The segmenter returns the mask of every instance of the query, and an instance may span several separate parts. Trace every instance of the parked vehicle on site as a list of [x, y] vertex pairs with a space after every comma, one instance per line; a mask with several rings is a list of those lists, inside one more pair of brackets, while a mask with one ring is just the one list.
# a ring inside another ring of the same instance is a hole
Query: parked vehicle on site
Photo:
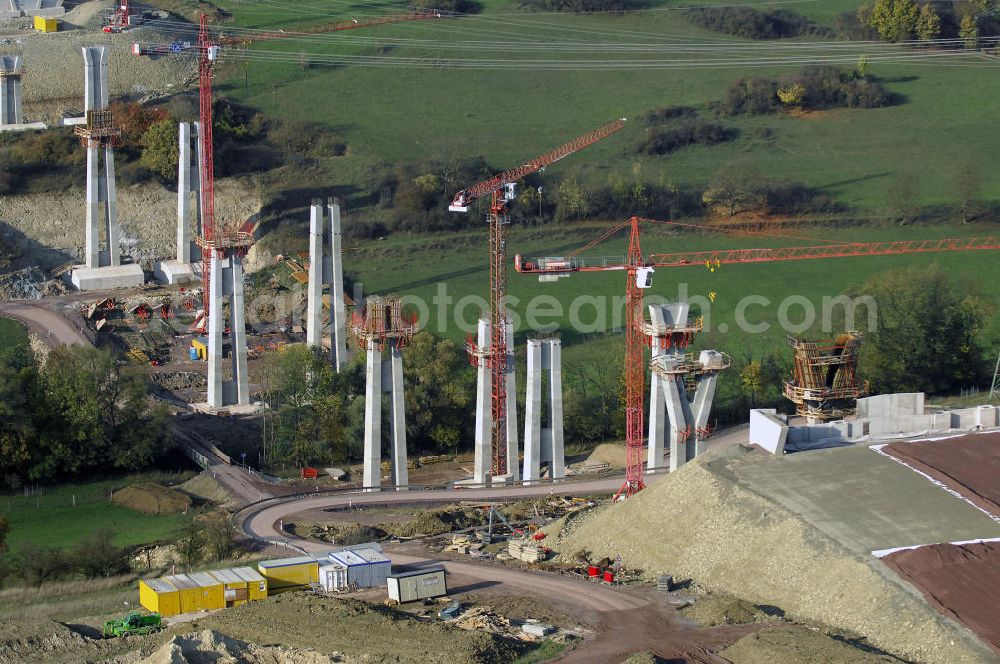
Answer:
[[120, 637], [132, 635], [143, 635], [158, 632], [162, 626], [162, 619], [159, 613], [143, 614], [138, 611], [131, 611], [124, 618], [105, 621], [103, 625], [102, 634], [104, 638]]

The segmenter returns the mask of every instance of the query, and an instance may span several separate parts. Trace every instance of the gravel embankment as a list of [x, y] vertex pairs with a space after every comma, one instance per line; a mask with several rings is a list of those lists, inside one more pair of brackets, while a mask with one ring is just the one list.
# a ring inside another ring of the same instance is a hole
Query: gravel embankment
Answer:
[[569, 522], [563, 530], [547, 541], [568, 561], [582, 549], [597, 557], [620, 555], [628, 567], [643, 568], [651, 579], [668, 572], [679, 578], [692, 578], [709, 589], [729, 593], [755, 603], [781, 607], [791, 619], [814, 621], [859, 633], [881, 649], [918, 661], [954, 664], [990, 661], [990, 652], [959, 627], [944, 618], [912, 592], [874, 568], [880, 562], [860, 558], [778, 504], [733, 481], [719, 471], [727, 464], [741, 462], [739, 449], [728, 454], [703, 457], [630, 500], [597, 510]]

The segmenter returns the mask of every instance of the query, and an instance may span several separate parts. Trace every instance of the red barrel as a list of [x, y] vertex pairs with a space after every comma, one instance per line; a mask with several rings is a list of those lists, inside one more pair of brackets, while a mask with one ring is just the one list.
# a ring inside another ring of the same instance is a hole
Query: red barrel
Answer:
[[588, 566], [587, 571], [588, 577], [597, 577], [599, 573], [599, 571], [598, 567], [594, 566]]
[[605, 571], [603, 577], [604, 582], [609, 583], [613, 583], [614, 579], [614, 573], [610, 571]]

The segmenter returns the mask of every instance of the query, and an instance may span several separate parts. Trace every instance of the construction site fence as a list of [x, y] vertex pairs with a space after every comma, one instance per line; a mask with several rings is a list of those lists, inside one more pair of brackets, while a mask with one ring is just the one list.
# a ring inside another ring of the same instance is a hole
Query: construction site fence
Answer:
[[272, 485], [278, 485], [282, 483], [282, 479], [276, 476], [265, 473], [247, 466], [245, 469], [249, 474], [258, 479]]

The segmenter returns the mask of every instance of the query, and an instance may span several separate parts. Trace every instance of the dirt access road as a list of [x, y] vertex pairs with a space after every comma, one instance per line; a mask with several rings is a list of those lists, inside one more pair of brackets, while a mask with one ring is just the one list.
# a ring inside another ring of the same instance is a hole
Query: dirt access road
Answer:
[[90, 345], [94, 342], [89, 335], [89, 331], [76, 322], [36, 301], [13, 300], [0, 302], [0, 315], [17, 320], [25, 325], [44, 342], [52, 348], [56, 348], [63, 345]]
[[[663, 595], [648, 590], [616, 589], [546, 572], [521, 570], [490, 563], [474, 563], [432, 559], [402, 551], [392, 551], [393, 563], [417, 567], [441, 564], [453, 577], [451, 583], [458, 590], [488, 588], [490, 592], [535, 596], [544, 601], [558, 604], [594, 627], [594, 636], [560, 660], [583, 664], [600, 664], [620, 662], [633, 652], [651, 651], [664, 659], [717, 664], [726, 660], [712, 654], [760, 627], [752, 625], [699, 629], [682, 626]], [[612, 494], [620, 488], [623, 479], [618, 478], [502, 488], [358, 493], [271, 500], [245, 508], [238, 516], [246, 533], [254, 537], [289, 543], [311, 553], [321, 553], [334, 547], [322, 543], [300, 539], [282, 530], [281, 526], [303, 511], [347, 507], [355, 505], [430, 502], [452, 502], [466, 500], [513, 500], [555, 494]], [[661, 478], [653, 476], [647, 479], [653, 483]]]

